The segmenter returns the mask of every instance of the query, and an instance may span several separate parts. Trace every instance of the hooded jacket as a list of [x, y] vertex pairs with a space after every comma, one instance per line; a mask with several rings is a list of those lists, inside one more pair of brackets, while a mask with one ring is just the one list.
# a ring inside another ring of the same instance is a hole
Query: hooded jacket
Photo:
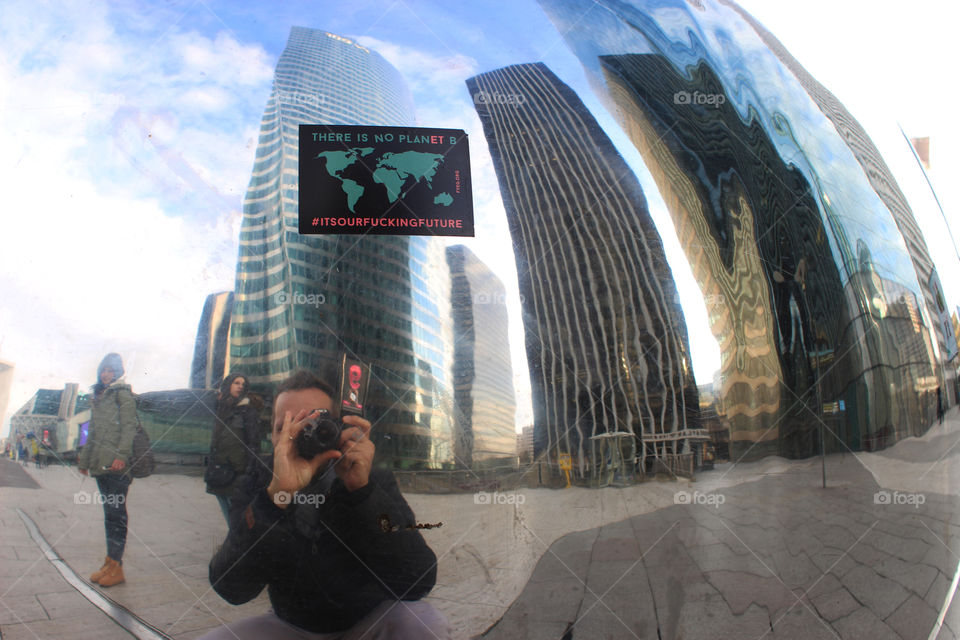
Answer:
[[94, 397], [91, 407], [90, 429], [87, 441], [78, 454], [78, 468], [89, 470], [91, 477], [110, 473], [109, 468], [117, 458], [125, 462], [126, 466], [122, 473], [129, 473], [134, 439], [138, 423], [135, 400], [130, 386], [119, 380], [112, 382], [99, 396]]

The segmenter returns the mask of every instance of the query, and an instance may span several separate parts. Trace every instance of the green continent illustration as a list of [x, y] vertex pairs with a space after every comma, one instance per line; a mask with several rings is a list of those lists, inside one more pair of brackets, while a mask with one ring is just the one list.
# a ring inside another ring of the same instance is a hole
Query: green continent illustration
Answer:
[[[417, 182], [424, 181], [432, 190], [432, 181], [444, 158], [442, 154], [411, 151], [403, 152], [386, 152], [376, 158], [376, 166], [372, 175], [374, 183], [381, 184], [386, 188], [389, 202], [393, 203], [403, 196], [406, 188]], [[359, 159], [370, 155], [375, 149], [367, 147], [350, 149], [342, 151], [327, 151], [317, 154], [316, 159], [324, 158], [328, 174], [338, 180], [347, 196], [348, 209], [355, 214], [355, 205], [364, 194], [367, 186], [349, 178], [344, 177], [343, 172], [356, 163]], [[434, 204], [449, 206], [453, 203], [453, 198], [449, 193], [443, 192], [434, 197]]]

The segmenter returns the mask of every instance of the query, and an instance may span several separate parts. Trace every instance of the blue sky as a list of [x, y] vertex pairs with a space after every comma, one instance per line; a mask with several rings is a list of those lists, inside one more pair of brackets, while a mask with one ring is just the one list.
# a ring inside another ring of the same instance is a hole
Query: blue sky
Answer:
[[[97, 361], [108, 351], [120, 351], [127, 360], [129, 377], [137, 392], [185, 386], [204, 295], [233, 287], [241, 207], [275, 64], [292, 25], [315, 27], [361, 40], [397, 66], [410, 84], [421, 126], [466, 128], [470, 134], [479, 238], [468, 243], [516, 293], [513, 256], [490, 160], [463, 82], [468, 76], [512, 63], [542, 61], [577, 91], [639, 175], [684, 299], [696, 373], [705, 382], [719, 363], [703, 308], [664, 207], [638, 154], [590, 91], [578, 62], [534, 1], [519, 0], [456, 4], [414, 1], [232, 3], [189, 1], [175, 2], [107, 3], [5, 2], [0, 13], [0, 172], [5, 203], [0, 238], [0, 357], [17, 365], [3, 432], [8, 418], [38, 387], [59, 388], [66, 382], [92, 383]], [[899, 121], [910, 134], [934, 136], [934, 179], [948, 212], [960, 203], [952, 178], [960, 168], [954, 97], [949, 91], [950, 22], [935, 2], [913, 2], [909, 13], [899, 14], [876, 2], [810, 2], [802, 14], [794, 3], [743, 2], [819, 80], [832, 89], [863, 123], [884, 152], [939, 253], [957, 262], [925, 187], [894, 126]], [[511, 337], [517, 352], [522, 336], [516, 299], [512, 300]], [[957, 286], [944, 277], [950, 299], [957, 304]], [[518, 387], [526, 384], [526, 371], [518, 370]]]

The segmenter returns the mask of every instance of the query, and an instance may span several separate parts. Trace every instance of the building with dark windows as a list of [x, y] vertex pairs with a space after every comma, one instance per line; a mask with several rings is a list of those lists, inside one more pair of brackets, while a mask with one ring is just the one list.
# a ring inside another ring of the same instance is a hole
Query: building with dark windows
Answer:
[[660, 463], [674, 469], [679, 456], [691, 454], [690, 440], [704, 438], [698, 423], [699, 401], [691, 370], [687, 332], [679, 306], [676, 288], [659, 235], [649, 215], [639, 182], [578, 97], [541, 63], [510, 66], [473, 77], [466, 82], [483, 125], [501, 189], [516, 256], [533, 398], [535, 455], [554, 459], [563, 454], [572, 454], [577, 475], [598, 474], [604, 458], [593, 456], [603, 442], [630, 444], [651, 471]]
[[515, 422], [516, 403], [513, 385], [513, 370], [510, 357], [506, 300], [506, 290], [497, 276], [463, 244], [446, 248], [446, 256], [451, 274], [451, 301], [454, 326], [453, 376], [456, 413], [456, 427], [454, 445], [457, 466], [476, 468], [515, 466], [517, 461]]
[[234, 301], [234, 292], [222, 292], [209, 295], [205, 302], [198, 328], [190, 377], [190, 387], [199, 389], [216, 388], [229, 372], [227, 348]]
[[47, 445], [47, 449], [54, 455], [61, 458], [71, 458], [76, 452], [82, 424], [90, 419], [90, 395], [80, 393], [78, 383], [66, 383], [63, 389], [38, 389], [34, 395], [10, 417], [10, 441], [15, 443], [21, 437], [36, 438]]
[[229, 350], [230, 369], [249, 375], [253, 387], [269, 396], [273, 386], [298, 368], [307, 368], [335, 381], [339, 358], [344, 352], [371, 364], [371, 376], [366, 417], [377, 425], [372, 436], [377, 446], [378, 463], [408, 468], [436, 468], [453, 465], [452, 323], [449, 312], [450, 282], [442, 241], [420, 236], [327, 236], [298, 234], [298, 125], [303, 124], [381, 125], [396, 126], [415, 124], [411, 96], [399, 72], [377, 53], [349, 39], [323, 31], [294, 26], [277, 66], [273, 88], [264, 113], [253, 173], [244, 203]]
[[[918, 325], [909, 320], [913, 300], [930, 300], [922, 281], [933, 269], [907, 203], [869, 138], [835, 99], [808, 76], [771, 36], [731, 2], [707, 0], [694, 6], [687, 2], [539, 0], [582, 64], [597, 94], [640, 151], [664, 199], [708, 306], [710, 324], [721, 350], [721, 369], [715, 389], [718, 415], [730, 423], [732, 460], [770, 455], [805, 456], [820, 451], [818, 429], [825, 406], [844, 407], [826, 426], [826, 449], [878, 448], [929, 424], [931, 388], [941, 378], [929, 315], [915, 309]], [[592, 19], [571, 30], [589, 8]]]

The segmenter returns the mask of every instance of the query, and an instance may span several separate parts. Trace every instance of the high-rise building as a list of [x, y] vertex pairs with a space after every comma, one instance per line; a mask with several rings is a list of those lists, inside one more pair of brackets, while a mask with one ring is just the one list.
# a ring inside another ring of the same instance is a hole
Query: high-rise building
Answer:
[[298, 234], [298, 125], [321, 124], [400, 126], [415, 124], [411, 95], [399, 72], [377, 53], [352, 40], [323, 31], [294, 26], [277, 66], [273, 88], [263, 117], [253, 173], [244, 204], [229, 355], [231, 370], [249, 375], [253, 387], [267, 391], [294, 370], [305, 367], [335, 381], [338, 359], [343, 352], [369, 363], [372, 368], [366, 415], [374, 424], [372, 437], [377, 446], [378, 463], [414, 468], [452, 465], [453, 394], [450, 373], [452, 362], [452, 329], [449, 311], [450, 284], [442, 240], [419, 236], [326, 236]]
[[[664, 199], [707, 305], [711, 326], [721, 350], [721, 376], [716, 387], [718, 413], [731, 424], [731, 458], [777, 454], [800, 457], [818, 452], [821, 407], [834, 403], [845, 408], [828, 428], [826, 447], [876, 448], [911, 433], [926, 420], [938, 375], [930, 324], [909, 301], [929, 298], [921, 278], [934, 272], [906, 201], [869, 138], [835, 99], [811, 79], [767, 33], [728, 0], [704, 0], [694, 5], [683, 1], [539, 0], [581, 62], [597, 94], [637, 146]], [[571, 30], [589, 8], [591, 19]], [[896, 345], [897, 334], [910, 341]]]
[[[747, 12], [730, 0], [718, 0], [721, 4], [733, 10], [746, 22], [792, 74], [843, 139], [863, 171], [868, 181], [891, 214], [904, 240], [930, 315], [935, 319], [939, 317], [936, 292], [930, 284], [932, 278], [938, 278], [936, 269], [912, 209], [893, 174], [870, 137], [857, 120], [829, 90], [812, 76], [786, 49], [778, 39]], [[931, 327], [939, 353], [939, 360], [945, 364], [950, 358], [950, 341], [941, 323], [934, 321]], [[915, 149], [926, 169], [930, 167], [930, 138], [919, 138], [915, 144]], [[944, 367], [942, 372], [952, 384], [956, 377], [956, 367]]]
[[0, 360], [0, 423], [4, 422], [9, 399], [11, 386], [12, 386], [14, 367], [12, 363], [6, 361]]
[[556, 459], [559, 454], [572, 454], [579, 473], [589, 472], [595, 437], [613, 433], [634, 433], [638, 452], [647, 460], [689, 452], [688, 439], [699, 438], [697, 390], [692, 375], [686, 327], [679, 306], [676, 287], [638, 180], [579, 98], [542, 63], [510, 66], [470, 78], [467, 83], [482, 123], [498, 178], [516, 256], [533, 398], [535, 453]]
[[497, 276], [464, 245], [454, 245], [445, 250], [451, 273], [451, 300], [454, 325], [454, 350], [453, 375], [456, 412], [456, 433], [454, 448], [458, 465], [475, 468], [511, 465], [516, 462], [515, 421], [516, 402], [513, 385], [513, 372], [508, 345], [508, 320], [505, 288]]
[[234, 292], [223, 292], [209, 295], [205, 302], [198, 328], [190, 377], [190, 387], [203, 389], [218, 388], [220, 383], [229, 371], [227, 346], [234, 302]]

